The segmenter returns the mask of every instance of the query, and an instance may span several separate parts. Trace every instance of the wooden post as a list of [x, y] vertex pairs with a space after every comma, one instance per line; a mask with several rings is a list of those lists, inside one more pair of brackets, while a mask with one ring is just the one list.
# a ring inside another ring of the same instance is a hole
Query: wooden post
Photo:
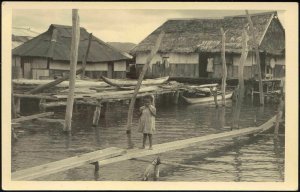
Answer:
[[43, 104], [47, 101], [44, 99], [40, 99], [39, 104], [39, 108], [40, 112], [45, 112], [46, 111], [44, 105]]
[[281, 93], [279, 97], [279, 101], [277, 109], [276, 121], [275, 125], [274, 134], [276, 138], [278, 136], [279, 128], [279, 124], [282, 118], [283, 111], [284, 105], [284, 101], [282, 96], [283, 92], [281, 90]]
[[252, 33], [252, 41], [254, 45], [256, 54], [256, 62], [258, 69], [259, 86], [260, 105], [264, 105], [264, 97], [262, 81], [261, 72], [260, 60], [259, 51], [259, 46], [257, 41], [255, 37], [255, 33], [253, 23], [251, 19], [251, 17], [248, 12], [248, 10], [246, 10], [246, 16], [247, 14], [248, 21], [250, 25], [250, 29]]
[[100, 118], [101, 110], [101, 104], [100, 102], [99, 106], [96, 106], [93, 117], [93, 125], [95, 128], [98, 124]]
[[174, 104], [178, 104], [179, 96], [179, 91], [176, 91], [173, 96], [173, 102]]
[[218, 105], [217, 96], [217, 91], [216, 87], [212, 87], [214, 88], [210, 87], [210, 90], [214, 98], [214, 102], [217, 109]]
[[21, 108], [20, 110], [21, 106], [20, 97], [15, 97], [15, 104], [14, 102], [15, 106], [15, 112], [17, 115], [21, 113], [20, 112]]
[[151, 52], [146, 61], [146, 64], [144, 64], [143, 68], [139, 76], [138, 82], [136, 86], [132, 97], [131, 100], [128, 112], [127, 127], [126, 133], [130, 133], [131, 132], [131, 128], [133, 112], [135, 101], [140, 87], [142, 83], [142, 81], [147, 70], [148, 69], [153, 58], [157, 52], [160, 46], [162, 39], [164, 35], [164, 31], [161, 31]]
[[75, 84], [76, 74], [76, 70], [78, 50], [80, 38], [80, 34], [79, 19], [78, 10], [76, 9], [72, 9], [72, 36], [70, 62], [70, 75], [69, 88], [69, 92], [67, 102], [66, 112], [65, 121], [64, 131], [70, 132], [71, 130], [71, 125], [73, 108], [74, 96]]
[[243, 30], [242, 37], [242, 54], [240, 60], [238, 71], [238, 74], [239, 86], [237, 102], [235, 107], [236, 107], [234, 115], [233, 126], [233, 128], [238, 128], [239, 126], [239, 124], [240, 112], [244, 96], [245, 89], [244, 86], [244, 74], [243, 76], [244, 65], [246, 61], [248, 53], [248, 49], [247, 44], [248, 38], [246, 30]]
[[227, 70], [225, 54], [225, 39], [226, 41], [225, 33], [223, 29], [224, 28], [221, 28], [222, 42], [222, 49], [221, 53], [222, 63], [222, 83], [221, 87], [222, 95], [222, 105], [225, 106], [226, 104], [225, 94], [226, 90], [226, 84], [227, 74]]
[[89, 52], [92, 39], [92, 33], [89, 34], [88, 44], [87, 48], [86, 53], [83, 58], [82, 63], [82, 70], [83, 68], [82, 73], [81, 79], [84, 79], [85, 73], [86, 64]]

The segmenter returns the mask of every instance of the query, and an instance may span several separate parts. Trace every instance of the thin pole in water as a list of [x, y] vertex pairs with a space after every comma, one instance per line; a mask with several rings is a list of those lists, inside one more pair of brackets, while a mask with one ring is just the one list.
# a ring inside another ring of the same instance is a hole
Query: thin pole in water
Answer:
[[72, 40], [71, 44], [70, 63], [70, 73], [69, 88], [69, 92], [67, 102], [66, 112], [65, 121], [64, 131], [69, 132], [71, 131], [71, 125], [73, 109], [74, 97], [75, 84], [76, 76], [76, 67], [77, 63], [78, 51], [80, 35], [80, 31], [79, 20], [78, 9], [72, 9]]
[[264, 97], [262, 81], [261, 70], [260, 59], [259, 50], [259, 46], [257, 42], [255, 37], [255, 33], [253, 23], [251, 19], [251, 17], [248, 12], [248, 10], [246, 10], [246, 13], [252, 34], [252, 40], [255, 48], [256, 56], [256, 62], [258, 69], [259, 88], [260, 105], [264, 105]]

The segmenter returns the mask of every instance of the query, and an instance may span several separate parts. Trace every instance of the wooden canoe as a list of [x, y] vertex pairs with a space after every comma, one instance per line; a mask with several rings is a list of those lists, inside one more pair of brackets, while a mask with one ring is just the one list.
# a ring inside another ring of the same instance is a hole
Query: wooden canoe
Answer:
[[[201, 103], [206, 104], [214, 102], [214, 97], [212, 96], [207, 97], [189, 98], [182, 96], [182, 97], [187, 103], [192, 104], [196, 104], [197, 102], [197, 104]], [[231, 99], [233, 93], [229, 93], [225, 95], [225, 99]], [[217, 100], [222, 100], [222, 95], [218, 95], [217, 98]]]
[[[125, 79], [112, 79], [102, 76], [100, 77], [104, 80], [103, 81], [113, 86], [121, 87], [128, 86], [135, 86], [137, 84], [137, 80]], [[152, 79], [146, 79], [142, 81], [142, 85], [157, 85], [165, 83], [169, 78], [169, 76], [164, 77]]]
[[[108, 84], [102, 81], [89, 80], [85, 80], [77, 79], [76, 78], [75, 87], [105, 87], [109, 86]], [[41, 85], [49, 83], [53, 81], [54, 80], [45, 80], [27, 79], [14, 79], [13, 82], [14, 84], [19, 85]], [[62, 82], [59, 84], [55, 86], [57, 87], [69, 87], [69, 81], [67, 80]]]

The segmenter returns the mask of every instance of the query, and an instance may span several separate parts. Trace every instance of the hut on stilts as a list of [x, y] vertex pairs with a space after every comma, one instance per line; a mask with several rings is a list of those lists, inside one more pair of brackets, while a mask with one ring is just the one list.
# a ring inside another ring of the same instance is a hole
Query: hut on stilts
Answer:
[[[237, 79], [238, 75], [238, 67], [241, 54], [242, 30], [246, 29], [247, 33], [251, 34], [249, 24], [245, 15], [211, 19], [171, 19], [165, 22], [137, 45], [130, 53], [134, 56], [138, 74], [146, 62], [146, 59], [155, 43], [155, 40], [162, 30], [166, 33], [160, 47], [152, 62], [152, 68], [148, 70], [146, 76], [153, 77], [168, 75], [171, 77], [203, 78], [205, 79], [222, 77], [221, 46], [221, 38], [220, 27], [226, 31], [226, 60], [228, 79]], [[259, 48], [262, 77], [270, 77], [277, 78], [284, 77], [285, 65], [285, 31], [277, 16], [277, 12], [263, 12], [265, 13], [251, 14], [252, 21], [254, 26], [256, 39], [259, 39]], [[249, 53], [244, 68], [244, 79], [250, 79], [255, 77], [257, 73], [257, 67], [252, 37], [249, 34]]]

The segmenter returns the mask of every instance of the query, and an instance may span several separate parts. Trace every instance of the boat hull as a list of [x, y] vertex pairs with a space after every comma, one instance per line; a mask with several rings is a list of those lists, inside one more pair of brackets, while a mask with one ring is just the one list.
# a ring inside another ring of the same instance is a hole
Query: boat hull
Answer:
[[[212, 96], [200, 98], [189, 98], [182, 96], [182, 97], [187, 103], [192, 104], [196, 104], [197, 102], [197, 104], [201, 103], [206, 104], [215, 102], [214, 101], [214, 97]], [[230, 93], [225, 95], [225, 99], [231, 99], [233, 93]], [[217, 98], [218, 102], [220, 100], [222, 100], [222, 95], [218, 95]]]
[[[107, 82], [111, 82], [109, 83], [117, 85], [121, 87], [124, 86], [134, 86], [136, 85], [138, 81], [136, 80], [120, 79], [110, 79], [106, 77], [101, 77], [104, 78]], [[154, 79], [146, 79], [142, 81], [142, 85], [157, 85], [165, 83], [169, 78], [169, 76], [165, 76], [167, 77], [163, 77]]]

